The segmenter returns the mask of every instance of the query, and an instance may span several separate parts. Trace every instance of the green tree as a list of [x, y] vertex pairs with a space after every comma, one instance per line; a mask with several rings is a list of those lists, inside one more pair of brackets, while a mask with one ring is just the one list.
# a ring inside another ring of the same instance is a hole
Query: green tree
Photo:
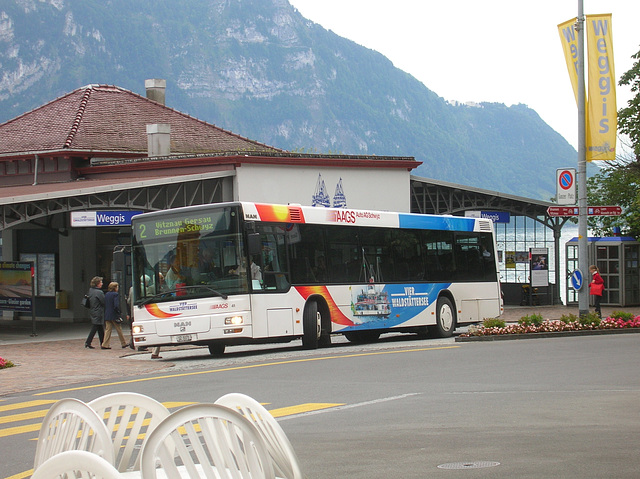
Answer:
[[628, 102], [627, 107], [618, 110], [618, 131], [627, 136], [630, 142], [629, 147], [633, 153], [627, 156], [619, 155], [615, 162], [608, 162], [598, 173], [587, 180], [587, 201], [589, 205], [617, 205], [622, 207], [624, 213], [618, 217], [590, 217], [588, 221], [589, 227], [597, 236], [610, 236], [614, 226], [620, 227], [622, 234], [640, 238], [640, 51], [632, 56], [636, 61], [630, 70], [624, 73], [619, 82], [619, 86], [630, 86], [635, 95]]
[[631, 142], [635, 156], [636, 163], [640, 158], [640, 51], [632, 56], [635, 61], [631, 69], [622, 75], [619, 81], [619, 86], [630, 86], [631, 90], [636, 95], [629, 100], [627, 108], [621, 108], [618, 112], [618, 128], [619, 132], [627, 135]]

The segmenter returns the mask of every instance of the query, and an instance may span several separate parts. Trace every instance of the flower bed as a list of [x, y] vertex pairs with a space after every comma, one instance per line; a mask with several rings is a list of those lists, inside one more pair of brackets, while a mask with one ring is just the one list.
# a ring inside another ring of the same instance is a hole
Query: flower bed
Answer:
[[0, 369], [2, 369], [9, 368], [14, 366], [14, 363], [1, 357], [0, 358]]
[[471, 326], [468, 333], [462, 333], [460, 337], [469, 337], [539, 333], [597, 330], [611, 330], [633, 328], [640, 328], [640, 316], [634, 317], [628, 313], [620, 313], [614, 312], [611, 316], [601, 320], [598, 316], [592, 313], [579, 319], [574, 315], [564, 316], [558, 320], [545, 320], [539, 315], [534, 315], [522, 317], [517, 324], [505, 324], [504, 320], [494, 319], [486, 319], [481, 326]]

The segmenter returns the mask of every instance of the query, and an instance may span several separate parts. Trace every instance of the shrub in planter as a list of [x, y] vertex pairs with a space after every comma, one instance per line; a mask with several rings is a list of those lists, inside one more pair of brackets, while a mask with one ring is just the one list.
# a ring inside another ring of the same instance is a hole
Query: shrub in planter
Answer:
[[570, 313], [572, 314], [566, 315], [562, 315], [560, 319], [560, 321], [564, 322], [566, 324], [571, 324], [577, 322], [578, 322], [578, 317], [574, 314]]
[[588, 314], [584, 315], [579, 318], [579, 322], [583, 327], [587, 326], [587, 327], [591, 326], [597, 329], [601, 322], [601, 318], [594, 312], [589, 312]]
[[506, 326], [506, 322], [504, 320], [497, 318], [485, 318], [483, 321], [483, 327], [486, 328], [503, 328]]
[[541, 326], [544, 320], [541, 314], [532, 314], [527, 316], [521, 317], [517, 324], [519, 324], [523, 326], [534, 326], [538, 327]]
[[635, 317], [634, 317], [633, 313], [621, 311], [613, 311], [610, 317], [615, 319], [619, 319], [625, 321], [633, 321]]

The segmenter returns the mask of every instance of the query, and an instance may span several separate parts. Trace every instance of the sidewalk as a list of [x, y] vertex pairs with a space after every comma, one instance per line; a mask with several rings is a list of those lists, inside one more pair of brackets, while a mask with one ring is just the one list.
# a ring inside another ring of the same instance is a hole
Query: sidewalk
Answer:
[[[150, 360], [150, 352], [141, 352], [121, 348], [117, 335], [111, 337], [111, 350], [100, 350], [97, 337], [92, 344], [97, 348], [92, 350], [84, 348], [84, 343], [91, 326], [87, 323], [68, 323], [37, 321], [35, 325], [36, 336], [31, 336], [33, 329], [32, 320], [0, 320], [0, 357], [13, 362], [17, 366], [0, 370], [0, 396], [31, 391], [42, 388], [55, 387], [63, 388], [80, 382], [98, 380], [122, 379], [129, 376], [149, 374], [164, 370], [170, 370], [174, 364], [166, 360]], [[529, 307], [507, 306], [502, 317], [506, 322], [517, 322], [521, 317], [533, 314], [541, 314], [544, 319], [558, 319], [564, 315], [578, 314], [578, 307], [556, 306], [533, 306]], [[640, 316], [640, 306], [628, 308], [614, 307], [603, 307], [603, 316], [618, 310], [630, 312]], [[125, 360], [130, 355], [144, 355], [149, 360]], [[125, 336], [129, 338], [129, 332], [125, 330]], [[162, 350], [178, 349], [169, 347]]]

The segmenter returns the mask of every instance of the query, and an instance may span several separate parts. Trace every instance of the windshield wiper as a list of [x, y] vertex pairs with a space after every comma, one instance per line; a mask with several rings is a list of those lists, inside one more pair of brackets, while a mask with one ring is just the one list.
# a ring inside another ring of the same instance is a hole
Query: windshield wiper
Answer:
[[183, 286], [178, 289], [174, 288], [169, 290], [158, 293], [138, 303], [138, 307], [157, 302], [158, 299], [162, 299], [169, 296], [177, 296], [177, 291], [183, 292], [187, 290], [203, 290], [203, 289], [223, 298], [224, 300], [228, 299], [228, 295], [220, 292], [206, 285], [196, 285], [192, 286]]

